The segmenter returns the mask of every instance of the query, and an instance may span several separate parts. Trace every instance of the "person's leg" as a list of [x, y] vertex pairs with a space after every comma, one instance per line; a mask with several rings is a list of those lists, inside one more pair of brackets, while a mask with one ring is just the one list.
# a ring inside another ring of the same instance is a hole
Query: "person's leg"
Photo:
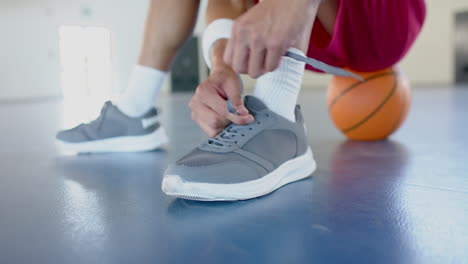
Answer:
[[327, 1], [322, 1], [318, 9], [316, 18], [319, 20], [327, 32], [331, 35], [333, 35], [333, 31], [335, 26], [335, 21], [337, 16], [338, 8], [338, 4], [339, 6], [338, 0], [325, 0]]
[[132, 117], [137, 117], [143, 115], [153, 107], [157, 96], [178, 51], [191, 34], [196, 21], [199, 4], [199, 0], [186, 1], [182, 7], [178, 1], [166, 0], [151, 0], [146, 22], [142, 44], [138, 61], [131, 74], [128, 87], [116, 103], [119, 109], [126, 114]]
[[168, 0], [152, 0], [150, 6], [145, 28], [144, 38], [138, 63], [131, 74], [128, 87], [115, 104], [109, 102], [105, 104], [99, 117], [90, 123], [80, 125], [74, 128], [57, 133], [58, 142], [64, 149], [76, 152], [121, 152], [144, 151], [157, 148], [167, 143], [168, 139], [158, 120], [158, 113], [154, 106], [157, 95], [165, 79], [177, 52], [192, 32], [195, 22], [199, 4], [198, 0], [185, 1], [182, 7], [178, 1]]
[[[244, 101], [245, 106], [250, 114], [255, 118], [254, 122], [244, 125], [230, 124], [214, 138], [210, 139], [176, 162], [168, 167], [162, 182], [162, 189], [166, 194], [186, 199], [210, 201], [215, 200], [239, 200], [248, 199], [268, 194], [284, 185], [307, 177], [313, 173], [316, 167], [312, 152], [308, 144], [300, 107], [295, 107], [304, 71], [304, 64], [288, 57], [283, 57], [277, 70], [259, 77], [253, 96], [245, 96]], [[308, 49], [311, 30], [316, 17], [314, 13], [301, 36], [300, 41], [294, 44], [293, 52], [304, 54]]]
[[[265, 74], [257, 79], [254, 95], [265, 103], [269, 109], [293, 122], [295, 121], [294, 111], [301, 86], [305, 68], [305, 63], [293, 59], [288, 57], [283, 57], [279, 66], [275, 71]], [[304, 56], [309, 46], [309, 42], [313, 24], [316, 18], [321, 19], [321, 22], [325, 21], [324, 25], [330, 33], [333, 31], [334, 20], [336, 17], [337, 7], [336, 0], [322, 1], [318, 9], [316, 16], [311, 16], [307, 26], [302, 34], [301, 41], [295, 44], [291, 51], [300, 54]]]
[[[388, 1], [374, 0], [350, 1], [338, 1], [334, 3], [328, 0], [321, 5], [317, 16], [319, 21], [311, 37], [312, 43], [308, 51], [308, 56], [337, 67], [350, 69], [357, 72], [371, 72], [387, 68], [396, 64], [407, 54], [420, 32], [424, 23], [426, 11], [424, 0], [415, 0], [411, 1], [401, 0]], [[329, 14], [337, 13], [335, 17], [326, 15], [326, 9], [337, 10]], [[318, 71], [312, 66], [307, 69]], [[322, 16], [320, 11], [324, 11]]]

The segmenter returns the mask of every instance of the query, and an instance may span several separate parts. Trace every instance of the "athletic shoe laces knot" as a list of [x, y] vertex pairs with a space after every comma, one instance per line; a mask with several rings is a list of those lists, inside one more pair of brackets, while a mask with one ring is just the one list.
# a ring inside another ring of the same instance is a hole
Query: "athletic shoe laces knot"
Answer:
[[[238, 125], [234, 123], [229, 124], [223, 131], [214, 138], [208, 140], [208, 145], [219, 148], [231, 147], [234, 144], [238, 144], [238, 137], [245, 137], [248, 133], [252, 133], [254, 127], [260, 125], [261, 123], [260, 121], [256, 121], [252, 123], [245, 125]], [[269, 117], [269, 113], [264, 116]]]
[[225, 147], [229, 147], [237, 142], [237, 138], [239, 134], [239, 132], [242, 128], [242, 126], [237, 125], [233, 123], [231, 123], [219, 134], [214, 138], [208, 140], [208, 144], [215, 147], [219, 147], [221, 148]]

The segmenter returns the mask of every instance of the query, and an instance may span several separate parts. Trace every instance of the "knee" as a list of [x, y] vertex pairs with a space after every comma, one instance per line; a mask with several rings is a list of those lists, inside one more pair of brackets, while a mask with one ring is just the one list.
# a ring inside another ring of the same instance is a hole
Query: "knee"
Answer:
[[367, 31], [371, 33], [367, 36], [361, 36], [365, 39], [356, 40], [353, 47], [363, 52], [357, 52], [361, 56], [355, 58], [351, 61], [349, 66], [355, 70], [360, 71], [369, 71], [378, 70], [392, 66], [399, 62], [408, 52], [416, 40], [422, 28], [425, 18], [425, 7], [424, 0], [407, 1], [401, 0], [389, 2], [379, 8], [375, 6], [377, 16], [370, 17], [372, 22], [367, 25]]

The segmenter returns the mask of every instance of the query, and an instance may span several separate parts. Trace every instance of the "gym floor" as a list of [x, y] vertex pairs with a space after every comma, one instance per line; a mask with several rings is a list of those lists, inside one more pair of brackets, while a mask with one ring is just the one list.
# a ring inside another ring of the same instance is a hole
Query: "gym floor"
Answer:
[[300, 99], [306, 119], [310, 142], [319, 167], [312, 177], [286, 186], [266, 197], [240, 202], [200, 202], [175, 199], [164, 195], [160, 188], [162, 173], [167, 165], [198, 144], [205, 136], [191, 120], [187, 103], [191, 94], [178, 94], [162, 98], [163, 122], [173, 142], [164, 150], [133, 154], [61, 155], [54, 145], [54, 134], [62, 125], [62, 101], [0, 103], [1, 136], [0, 141], [0, 263], [283, 263], [468, 263], [468, 87], [436, 88], [414, 89], [412, 109], [404, 125], [390, 140], [379, 142], [348, 142], [333, 126], [327, 115], [324, 91], [305, 91]]

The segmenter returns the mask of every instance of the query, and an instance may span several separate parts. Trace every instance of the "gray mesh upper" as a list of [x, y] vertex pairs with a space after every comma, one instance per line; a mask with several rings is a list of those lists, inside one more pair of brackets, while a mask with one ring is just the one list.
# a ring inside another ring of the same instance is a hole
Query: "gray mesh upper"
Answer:
[[166, 175], [174, 174], [189, 182], [218, 183], [237, 183], [260, 178], [287, 161], [305, 153], [307, 146], [302, 116], [298, 106], [295, 111], [297, 121], [293, 123], [271, 111], [257, 98], [246, 95], [245, 102], [246, 107], [255, 119], [254, 123], [243, 126], [232, 124], [217, 136], [202, 144], [167, 169]]
[[260, 133], [247, 142], [242, 148], [242, 149], [250, 152], [262, 157], [272, 163], [276, 167], [296, 156], [297, 150], [296, 144], [297, 140], [295, 134], [290, 131], [284, 130], [265, 130]]
[[238, 154], [233, 152], [225, 153], [218, 153], [201, 150], [197, 148], [176, 162], [177, 165], [181, 165], [191, 167], [197, 167], [208, 166], [213, 165], [219, 163], [231, 161], [236, 161], [245, 162], [246, 158], [243, 157]]
[[159, 122], [149, 127], [143, 128], [142, 119], [147, 118], [151, 118], [157, 116], [157, 111], [154, 107], [142, 116], [134, 118], [126, 115], [110, 102], [106, 102], [102, 109], [99, 117], [91, 122], [86, 124], [81, 124], [78, 126], [71, 129], [58, 132], [56, 137], [63, 142], [78, 143], [95, 140], [99, 140], [109, 138], [125, 136], [136, 136], [148, 134], [152, 132], [159, 127]]

